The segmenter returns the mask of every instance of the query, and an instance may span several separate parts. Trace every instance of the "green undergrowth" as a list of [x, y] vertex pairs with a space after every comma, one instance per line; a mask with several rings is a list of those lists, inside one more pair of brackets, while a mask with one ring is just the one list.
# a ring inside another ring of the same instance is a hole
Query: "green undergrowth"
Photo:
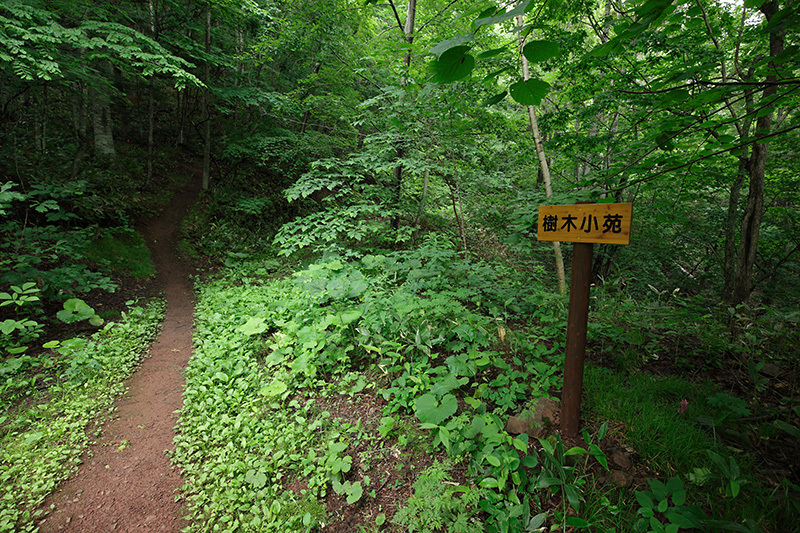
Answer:
[[[425, 250], [367, 257], [349, 262], [333, 257], [311, 264], [288, 278], [269, 279], [264, 263], [245, 263], [200, 287], [196, 313], [196, 348], [186, 375], [187, 385], [174, 458], [186, 474], [185, 494], [191, 510], [190, 531], [314, 531], [329, 519], [325, 511], [326, 496], [336, 493], [353, 506], [372, 497], [369, 476], [351, 469], [353, 448], [363, 444], [378, 449], [397, 446], [403, 453], [430, 453], [430, 445], [466, 467], [470, 484], [459, 487], [458, 497], [474, 504], [458, 519], [473, 524], [466, 530], [507, 531], [507, 523], [519, 530], [533, 520], [571, 520], [564, 507], [550, 517], [535, 510], [573, 474], [563, 458], [555, 459], [560, 442], [534, 446], [526, 434], [513, 438], [504, 431], [505, 419], [523, 407], [529, 399], [547, 395], [557, 381], [562, 345], [548, 342], [563, 325], [563, 300], [528, 291], [529, 297], [511, 298], [526, 281], [487, 264], [462, 262], [452, 247], [430, 241]], [[385, 403], [378, 430], [363, 429], [357, 413], [349, 420], [334, 419], [319, 399], [355, 390], [375, 395]], [[541, 317], [538, 330], [515, 329], [509, 324], [523, 313]], [[430, 443], [418, 446], [407, 429], [410, 423]], [[555, 462], [529, 478], [527, 471], [549, 457]], [[528, 486], [539, 485], [539, 496], [526, 496]], [[570, 503], [580, 506], [578, 495]]]
[[126, 229], [113, 231], [109, 230], [103, 231], [86, 246], [86, 257], [91, 261], [102, 266], [107, 266], [114, 271], [125, 273], [135, 278], [144, 279], [155, 276], [156, 270], [148, 249], [141, 235], [132, 229]]
[[[765, 447], [770, 438], [780, 438], [782, 422], [771, 417], [755, 417], [761, 426], [755, 428], [748, 426], [747, 420], [755, 409], [742, 399], [724, 392], [709, 382], [699, 384], [669, 376], [657, 376], [646, 373], [626, 374], [595, 366], [587, 366], [584, 383], [586, 412], [604, 419], [617, 420], [624, 428], [624, 438], [641, 456], [653, 481], [675, 479], [681, 482], [681, 489], [695, 506], [685, 511], [697, 528], [702, 523], [707, 531], [740, 531], [752, 533], [775, 530], [790, 531], [800, 510], [797, 505], [798, 487], [785, 478], [775, 483], [767, 479], [759, 470], [764, 465], [754, 451], [754, 441]], [[643, 504], [637, 499], [637, 507]]]
[[654, 298], [636, 300], [599, 290], [590, 324], [589, 345], [594, 357], [606, 366], [587, 366], [585, 377], [586, 410], [599, 418], [618, 421], [624, 426], [625, 439], [645, 460], [650, 471], [663, 480], [678, 479], [683, 481], [689, 500], [700, 506], [692, 511], [708, 531], [787, 531], [794, 528], [800, 511], [800, 487], [770, 464], [774, 458], [794, 453], [800, 433], [796, 422], [800, 416], [800, 399], [785, 380], [798, 365], [798, 318], [797, 310], [783, 311], [762, 307], [710, 308], [698, 299], [651, 288]]
[[[450, 460], [419, 473], [412, 496], [393, 517], [381, 512], [366, 530], [523, 532], [540, 530], [559, 531], [767, 531], [793, 515], [792, 505], [779, 502], [796, 491], [788, 481], [771, 493], [754, 472], [753, 456], [732, 446], [721, 434], [749, 413], [748, 403], [712, 384], [646, 374], [638, 366], [613, 370], [587, 366], [585, 414], [600, 422], [583, 430], [581, 443], [566, 445], [556, 433], [537, 438], [506, 433], [506, 421], [560, 388], [565, 316], [564, 301], [494, 264], [464, 261], [448, 243], [432, 238], [419, 250], [366, 256], [348, 261], [333, 255], [302, 266], [286, 277], [286, 264], [241, 259], [198, 289], [196, 349], [189, 366], [174, 459], [187, 475], [183, 491], [192, 514], [188, 531], [316, 531], [331, 520], [325, 507], [334, 496], [357, 508], [377, 497], [369, 474], [356, 466], [358, 450], [395, 450], [402, 454], [443, 455]], [[631, 336], [632, 326], [598, 307], [592, 319], [604, 322], [592, 330], [593, 345], [625, 347], [649, 361], [673, 348], [671, 336], [663, 346]], [[634, 448], [647, 483], [620, 490], [607, 481], [614, 466], [605, 453], [608, 438]], [[365, 426], [358, 411], [344, 418], [329, 411], [331, 397], [369, 395], [383, 404], [378, 428]], [[702, 330], [696, 323], [678, 331], [679, 317], [672, 324], [675, 334]]]
[[[37, 383], [45, 385], [38, 394], [27, 397], [23, 403], [12, 406], [0, 416], [0, 483], [4, 490], [0, 500], [0, 531], [34, 531], [33, 520], [42, 513], [36, 509], [60, 482], [75, 470], [83, 453], [93, 436], [89, 430], [93, 421], [108, 414], [112, 408], [114, 398], [124, 391], [124, 381], [138, 365], [143, 354], [158, 332], [165, 308], [164, 301], [156, 301], [144, 307], [131, 307], [120, 322], [109, 323], [88, 338], [78, 338], [48, 344], [53, 350], [42, 355], [50, 364], [38, 366]], [[3, 382], [23, 378], [3, 368]]]

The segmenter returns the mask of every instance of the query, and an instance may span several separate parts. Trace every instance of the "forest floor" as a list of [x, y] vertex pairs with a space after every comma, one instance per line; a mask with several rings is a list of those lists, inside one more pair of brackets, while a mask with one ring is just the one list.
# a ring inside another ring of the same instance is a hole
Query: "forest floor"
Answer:
[[[129, 380], [127, 394], [116, 401], [115, 417], [104, 425], [101, 438], [86, 452], [79, 470], [47, 499], [42, 508], [49, 511], [38, 524], [41, 532], [70, 531], [85, 533], [120, 531], [180, 531], [184, 525], [182, 507], [175, 497], [183, 482], [180, 474], [172, 465], [165, 452], [173, 448], [174, 429], [182, 402], [184, 380], [182, 372], [188, 362], [192, 348], [194, 301], [190, 277], [191, 267], [181, 260], [177, 251], [179, 225], [186, 212], [199, 195], [198, 180], [193, 180], [183, 189], [178, 191], [159, 215], [143, 223], [139, 229], [146, 241], [157, 269], [154, 289], [163, 293], [168, 304], [162, 331], [139, 369]], [[122, 287], [120, 293], [130, 293]]]

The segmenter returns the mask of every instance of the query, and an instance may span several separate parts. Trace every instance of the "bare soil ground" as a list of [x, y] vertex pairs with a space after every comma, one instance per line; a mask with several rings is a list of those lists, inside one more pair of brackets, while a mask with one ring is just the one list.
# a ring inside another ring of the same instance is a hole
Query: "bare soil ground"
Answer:
[[79, 471], [46, 500], [43, 508], [51, 511], [38, 524], [41, 532], [71, 531], [85, 533], [121, 531], [180, 531], [183, 527], [181, 502], [176, 501], [177, 491], [182, 484], [181, 475], [170, 463], [165, 451], [171, 449], [177, 417], [176, 411], [181, 407], [184, 382], [182, 372], [188, 362], [192, 348], [192, 325], [194, 306], [189, 266], [181, 261], [177, 252], [178, 230], [181, 219], [199, 194], [196, 182], [175, 193], [173, 199], [160, 215], [144, 223], [140, 229], [149, 247], [158, 272], [155, 282], [158, 290], [163, 291], [167, 301], [167, 310], [163, 330], [139, 369], [129, 381], [127, 394], [116, 402], [116, 416], [103, 427], [102, 436], [86, 453]]

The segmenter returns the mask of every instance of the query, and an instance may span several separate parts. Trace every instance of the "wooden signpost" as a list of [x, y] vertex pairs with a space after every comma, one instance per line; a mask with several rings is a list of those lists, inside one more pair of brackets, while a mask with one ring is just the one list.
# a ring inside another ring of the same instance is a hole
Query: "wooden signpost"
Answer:
[[574, 242], [566, 344], [564, 379], [561, 406], [561, 435], [572, 438], [577, 437], [580, 410], [588, 317], [590, 286], [594, 243], [629, 245], [632, 214], [632, 204], [628, 203], [611, 204], [582, 204], [539, 207], [537, 238], [542, 241]]

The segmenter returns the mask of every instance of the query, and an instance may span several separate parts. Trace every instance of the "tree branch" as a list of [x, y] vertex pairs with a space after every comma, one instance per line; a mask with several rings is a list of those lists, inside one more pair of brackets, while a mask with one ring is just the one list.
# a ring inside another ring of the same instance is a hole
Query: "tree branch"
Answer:
[[405, 35], [405, 26], [401, 20], [398, 12], [395, 5], [394, 4], [393, 0], [388, 0], [394, 14], [396, 21], [401, 32]]

